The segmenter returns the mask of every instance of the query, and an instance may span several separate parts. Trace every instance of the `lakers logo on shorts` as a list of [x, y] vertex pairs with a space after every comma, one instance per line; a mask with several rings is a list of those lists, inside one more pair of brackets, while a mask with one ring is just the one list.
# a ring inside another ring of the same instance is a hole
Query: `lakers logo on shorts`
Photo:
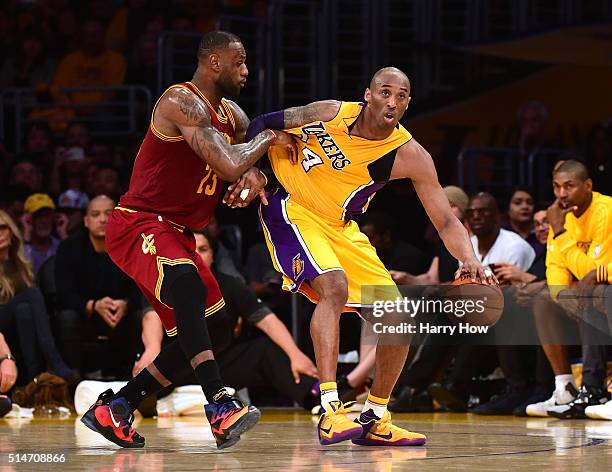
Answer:
[[303, 260], [301, 260], [301, 254], [298, 253], [292, 260], [292, 271], [294, 276], [293, 279], [296, 280], [301, 276], [304, 270], [305, 265]]
[[156, 249], [154, 243], [155, 243], [154, 236], [153, 234], [147, 235], [143, 233], [141, 233], [141, 237], [143, 238], [143, 242], [141, 247], [142, 251], [145, 255], [148, 254], [155, 255], [156, 253]]

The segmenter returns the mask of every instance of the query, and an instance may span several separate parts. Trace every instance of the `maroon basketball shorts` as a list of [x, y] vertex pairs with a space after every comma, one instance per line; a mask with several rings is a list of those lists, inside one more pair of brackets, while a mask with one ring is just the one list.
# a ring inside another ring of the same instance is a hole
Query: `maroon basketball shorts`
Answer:
[[225, 303], [216, 280], [210, 270], [201, 260], [195, 249], [195, 238], [191, 231], [156, 214], [132, 210], [122, 207], [116, 207], [112, 212], [106, 227], [106, 241], [107, 251], [114, 263], [133, 279], [159, 316], [168, 335], [173, 336], [177, 334], [175, 311], [160, 300], [165, 268], [170, 266], [186, 264], [194, 266], [207, 289], [208, 295], [203, 316], [210, 316], [224, 307]]

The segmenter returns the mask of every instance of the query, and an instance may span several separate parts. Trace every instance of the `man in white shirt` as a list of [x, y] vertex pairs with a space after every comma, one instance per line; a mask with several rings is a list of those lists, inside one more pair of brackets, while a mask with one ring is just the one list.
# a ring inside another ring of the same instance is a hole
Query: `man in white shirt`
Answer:
[[499, 263], [512, 263], [523, 271], [527, 271], [535, 259], [535, 251], [525, 240], [515, 233], [501, 228], [499, 224], [499, 210], [495, 199], [491, 194], [482, 192], [472, 198], [466, 212], [467, 221], [473, 234], [471, 238], [475, 253], [484, 266]]
[[[526, 349], [522, 346], [475, 346], [471, 335], [459, 348], [455, 356], [455, 367], [447, 380], [441, 384], [434, 384], [429, 387], [430, 394], [439, 402], [456, 411], [465, 411], [471, 388], [471, 380], [482, 366], [475, 359], [487, 359], [497, 351], [499, 363], [508, 383], [508, 389], [492, 401], [478, 406], [471, 411], [480, 414], [510, 414], [531, 397], [530, 379], [536, 359], [527, 363], [525, 357], [531, 355], [533, 350]], [[491, 194], [482, 192], [471, 198], [465, 214], [467, 222], [472, 232], [471, 240], [476, 256], [484, 266], [489, 265], [495, 271], [495, 263], [512, 263], [525, 272], [535, 260], [535, 252], [531, 246], [517, 234], [501, 228], [499, 222], [499, 212], [496, 200]], [[500, 321], [495, 331], [503, 325]]]

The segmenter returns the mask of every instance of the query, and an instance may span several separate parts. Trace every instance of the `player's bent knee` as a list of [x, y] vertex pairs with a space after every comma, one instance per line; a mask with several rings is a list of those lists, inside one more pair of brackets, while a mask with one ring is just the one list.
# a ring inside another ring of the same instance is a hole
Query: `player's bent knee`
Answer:
[[186, 296], [191, 297], [197, 297], [205, 303], [207, 296], [207, 289], [200, 277], [195, 267], [189, 264], [183, 264], [179, 265], [166, 267], [160, 293], [160, 300], [164, 303], [170, 306], [174, 306], [176, 302]]
[[318, 293], [322, 302], [326, 302], [332, 304], [340, 309], [346, 305], [348, 298], [348, 282], [345, 273], [341, 271], [333, 271], [321, 275], [314, 279], [312, 286]]

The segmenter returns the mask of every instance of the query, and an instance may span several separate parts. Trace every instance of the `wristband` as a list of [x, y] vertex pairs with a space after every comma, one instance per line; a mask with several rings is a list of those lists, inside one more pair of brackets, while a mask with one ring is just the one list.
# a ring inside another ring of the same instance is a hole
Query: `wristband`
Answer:
[[257, 116], [251, 121], [245, 135], [245, 142], [247, 142], [254, 138], [255, 136], [266, 129], [276, 129], [280, 130], [284, 129], [284, 110], [281, 110]]
[[8, 354], [0, 356], [0, 364], [5, 360], [10, 360], [16, 363], [16, 361], [14, 357], [9, 353]]

